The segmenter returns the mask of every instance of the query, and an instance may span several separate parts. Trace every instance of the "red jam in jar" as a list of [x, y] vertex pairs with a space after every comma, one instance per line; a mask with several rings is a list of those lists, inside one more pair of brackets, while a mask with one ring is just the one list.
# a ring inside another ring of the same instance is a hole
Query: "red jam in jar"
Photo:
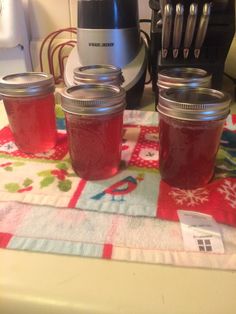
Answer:
[[18, 148], [25, 153], [40, 153], [45, 152], [55, 146], [57, 135], [56, 130], [55, 113], [54, 109], [55, 105], [54, 96], [54, 84], [52, 76], [44, 73], [28, 72], [24, 73], [14, 74], [3, 77], [0, 81], [0, 93], [3, 97], [3, 101], [15, 142]]
[[121, 158], [122, 128], [123, 126], [123, 113], [125, 105], [125, 91], [121, 88], [117, 86], [97, 84], [91, 84], [89, 85], [81, 85], [75, 86], [65, 89], [62, 93], [62, 107], [65, 112], [66, 123], [69, 145], [69, 150], [73, 169], [81, 178], [89, 180], [101, 180], [115, 175], [119, 169]]
[[163, 180], [169, 184], [176, 187], [186, 189], [192, 189], [204, 186], [211, 180], [214, 174], [215, 161], [225, 120], [229, 112], [229, 108], [230, 98], [221, 92], [210, 89], [202, 88], [192, 90], [187, 89], [181, 90], [171, 89], [167, 91], [161, 92], [159, 102], [158, 110], [160, 114], [159, 130], [160, 134], [160, 147], [159, 156], [160, 172]]

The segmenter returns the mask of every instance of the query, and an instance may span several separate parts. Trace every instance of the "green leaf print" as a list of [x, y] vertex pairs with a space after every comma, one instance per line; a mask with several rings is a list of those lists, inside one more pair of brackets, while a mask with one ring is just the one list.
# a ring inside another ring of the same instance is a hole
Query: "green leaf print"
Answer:
[[52, 176], [48, 176], [44, 178], [40, 183], [40, 187], [43, 188], [48, 186], [54, 182], [55, 178], [55, 177]]
[[51, 170], [44, 170], [46, 171], [42, 171], [38, 173], [39, 176], [43, 176], [46, 177], [51, 176]]
[[6, 171], [13, 171], [13, 167], [9, 166], [8, 166], [3, 169]]
[[26, 163], [22, 162], [18, 161], [20, 162], [16, 161], [18, 162], [13, 162], [13, 166], [19, 167], [17, 166], [22, 166]]
[[63, 180], [58, 182], [58, 187], [61, 191], [66, 192], [70, 190], [71, 188], [72, 182], [69, 180]]
[[8, 183], [7, 185], [6, 183], [4, 187], [10, 192], [13, 193], [17, 192], [20, 188], [20, 185], [16, 183]]
[[68, 173], [68, 175], [66, 176], [71, 177], [78, 177], [78, 175], [74, 173]]
[[27, 178], [26, 178], [23, 183], [23, 186], [26, 187], [30, 186], [33, 182], [31, 179]]
[[56, 165], [56, 169], [57, 168], [61, 170], [68, 170], [68, 165], [67, 164], [62, 162], [63, 163], [59, 163]]
[[55, 109], [56, 117], [59, 118], [64, 118], [65, 116], [65, 115], [63, 111], [60, 104], [56, 104]]

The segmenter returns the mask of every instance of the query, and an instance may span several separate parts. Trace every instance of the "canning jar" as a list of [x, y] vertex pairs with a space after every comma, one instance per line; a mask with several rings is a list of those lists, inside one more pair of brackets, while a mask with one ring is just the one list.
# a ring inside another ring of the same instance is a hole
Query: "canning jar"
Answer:
[[177, 68], [169, 68], [161, 70], [158, 74], [158, 84], [157, 82], [159, 93], [163, 90], [171, 88], [192, 88], [207, 87], [205, 88], [211, 87], [211, 80], [212, 76], [206, 71], [202, 69], [198, 68], [181, 67]]
[[89, 65], [78, 67], [74, 69], [74, 83], [75, 85], [84, 84], [101, 84], [116, 85], [121, 86], [124, 81], [124, 80], [121, 69], [118, 67], [112, 65], [102, 64], [99, 64], [95, 65]]
[[25, 153], [38, 153], [45, 152], [55, 146], [57, 137], [54, 107], [55, 107], [54, 94], [55, 87], [53, 77], [49, 74], [38, 72], [26, 72], [7, 75], [0, 79], [0, 95], [2, 96], [10, 127], [12, 131], [15, 142], [18, 148]]
[[196, 89], [171, 89], [160, 92], [158, 109], [160, 117], [159, 125], [160, 139], [159, 164], [162, 179], [172, 186], [185, 189], [194, 189], [205, 185], [213, 178], [214, 172], [215, 161], [225, 120], [229, 112], [230, 99], [228, 95], [216, 90], [204, 88]]
[[118, 172], [121, 158], [122, 128], [123, 126], [123, 113], [125, 106], [125, 92], [123, 88], [114, 85], [96, 84], [90, 84], [86, 85], [79, 85], [70, 87], [63, 90], [61, 94], [62, 98], [62, 108], [65, 112], [66, 126], [68, 136], [69, 150], [72, 166], [75, 172], [82, 178], [89, 180], [95, 180], [104, 179], [113, 176]]

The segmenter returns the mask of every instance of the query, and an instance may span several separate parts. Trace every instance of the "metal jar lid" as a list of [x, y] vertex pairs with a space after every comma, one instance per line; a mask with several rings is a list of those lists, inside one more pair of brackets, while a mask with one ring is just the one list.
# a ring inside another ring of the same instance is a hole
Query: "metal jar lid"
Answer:
[[182, 67], [178, 68], [170, 68], [161, 70], [158, 74], [158, 86], [163, 89], [168, 88], [180, 88], [186, 86], [191, 87], [189, 88], [206, 87], [210, 87], [211, 84], [211, 80], [212, 76], [206, 71], [202, 69], [198, 68], [195, 68]]
[[125, 90], [119, 86], [100, 84], [86, 84], [82, 85], [77, 85], [70, 87], [66, 88], [61, 92], [62, 102], [62, 109], [66, 112], [74, 114], [83, 115], [103, 115], [118, 112], [124, 110], [126, 104], [125, 101]]
[[123, 78], [121, 69], [118, 67], [111, 65], [102, 64], [98, 64], [96, 65], [90, 65], [78, 67], [74, 69], [74, 83], [77, 84], [81, 83], [84, 84], [97, 84], [104, 83], [112, 85], [120, 85], [124, 82], [124, 78]]
[[44, 95], [49, 93], [54, 92], [55, 88], [53, 76], [50, 74], [39, 72], [27, 72], [23, 73], [19, 73], [7, 75], [0, 78], [0, 95], [10, 97], [27, 97]]
[[229, 107], [231, 99], [230, 99], [229, 95], [217, 90], [205, 88], [197, 88], [189, 89], [170, 89], [161, 91], [159, 98], [159, 103], [157, 107], [158, 111], [162, 114], [166, 116], [174, 118], [183, 120], [196, 121], [206, 121], [217, 120], [221, 119], [226, 118], [229, 113]]

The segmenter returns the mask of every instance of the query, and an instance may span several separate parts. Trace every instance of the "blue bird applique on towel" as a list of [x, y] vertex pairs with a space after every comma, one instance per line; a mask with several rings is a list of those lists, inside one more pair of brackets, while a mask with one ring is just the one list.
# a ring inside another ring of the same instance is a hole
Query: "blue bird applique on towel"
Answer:
[[[144, 176], [144, 174], [139, 174], [137, 177], [129, 176], [113, 184], [112, 185], [101, 192], [92, 197], [91, 199], [98, 200], [102, 199], [106, 194], [108, 194], [112, 196], [112, 201], [124, 201], [124, 195], [128, 194], [135, 190], [139, 182], [143, 180]], [[121, 196], [118, 199], [117, 196]]]

